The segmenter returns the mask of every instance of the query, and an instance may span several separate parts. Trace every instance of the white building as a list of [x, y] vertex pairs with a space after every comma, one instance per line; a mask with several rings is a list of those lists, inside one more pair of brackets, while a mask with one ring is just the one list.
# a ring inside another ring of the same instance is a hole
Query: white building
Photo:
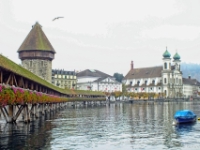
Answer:
[[122, 91], [122, 83], [116, 81], [114, 77], [100, 71], [96, 70], [92, 69], [94, 70], [85, 69], [87, 70], [82, 71], [78, 73], [77, 74], [77, 89], [80, 90], [90, 90], [94, 91], [111, 92], [109, 93], [116, 91]]
[[199, 91], [200, 93], [200, 82], [195, 79], [192, 79], [190, 75], [188, 78], [183, 78], [183, 94], [184, 98], [196, 97], [200, 96], [198, 94]]
[[163, 64], [160, 66], [141, 68], [134, 68], [133, 65], [133, 60], [131, 63], [131, 68], [123, 80], [123, 82], [127, 87], [127, 91], [129, 92], [133, 92], [137, 93], [139, 92], [156, 93], [160, 95], [161, 96], [165, 95], [165, 97], [175, 98], [178, 97], [182, 97], [183, 93], [182, 92], [183, 85], [182, 78], [182, 73], [180, 70], [180, 57], [178, 53], [175, 54], [173, 58], [173, 62], [171, 59], [171, 55], [168, 51], [167, 48], [163, 55]]

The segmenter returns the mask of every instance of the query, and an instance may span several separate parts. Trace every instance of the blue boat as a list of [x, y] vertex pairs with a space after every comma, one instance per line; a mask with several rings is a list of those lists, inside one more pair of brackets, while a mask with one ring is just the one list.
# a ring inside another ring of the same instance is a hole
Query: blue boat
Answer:
[[177, 124], [178, 123], [189, 123], [197, 121], [196, 120], [196, 116], [197, 118], [196, 113], [195, 115], [192, 111], [188, 110], [180, 110], [176, 112], [174, 116], [174, 118]]

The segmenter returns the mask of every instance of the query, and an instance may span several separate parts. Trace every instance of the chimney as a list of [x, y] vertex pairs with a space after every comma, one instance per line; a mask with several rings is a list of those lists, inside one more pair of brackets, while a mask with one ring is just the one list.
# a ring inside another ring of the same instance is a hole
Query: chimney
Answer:
[[135, 69], [134, 68], [134, 65], [132, 60], [131, 62], [131, 70]]

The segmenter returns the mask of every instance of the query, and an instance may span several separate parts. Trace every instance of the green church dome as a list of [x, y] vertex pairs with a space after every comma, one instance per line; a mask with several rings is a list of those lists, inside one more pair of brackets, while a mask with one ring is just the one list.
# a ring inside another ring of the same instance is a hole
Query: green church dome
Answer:
[[176, 51], [176, 53], [173, 57], [174, 60], [180, 60], [180, 56]]
[[163, 55], [164, 58], [170, 58], [171, 54], [169, 53], [167, 49], [166, 50]]

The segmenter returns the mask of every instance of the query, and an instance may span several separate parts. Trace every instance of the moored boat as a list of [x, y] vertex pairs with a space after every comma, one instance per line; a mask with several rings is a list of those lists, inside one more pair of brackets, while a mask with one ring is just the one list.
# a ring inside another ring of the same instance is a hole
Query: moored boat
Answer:
[[196, 117], [197, 117], [195, 113], [189, 110], [180, 110], [176, 112], [174, 116], [174, 118], [177, 124], [178, 123], [186, 123], [195, 122], [196, 121]]

